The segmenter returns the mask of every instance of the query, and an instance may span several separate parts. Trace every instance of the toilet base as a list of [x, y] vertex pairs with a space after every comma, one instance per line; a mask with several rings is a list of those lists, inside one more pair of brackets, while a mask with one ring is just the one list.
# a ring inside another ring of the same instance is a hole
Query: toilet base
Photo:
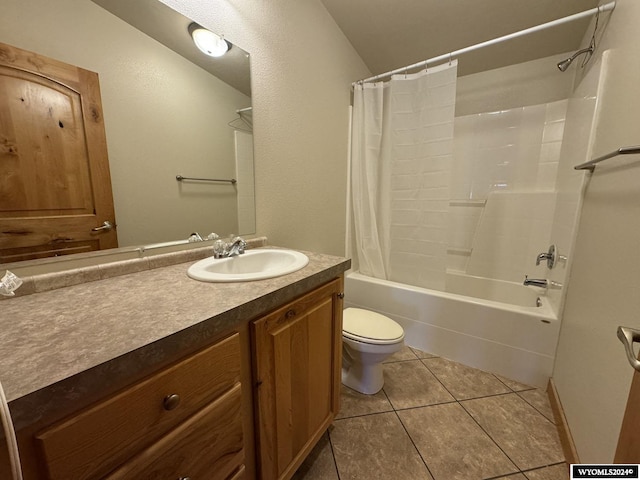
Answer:
[[384, 384], [383, 367], [382, 363], [368, 365], [364, 365], [360, 363], [353, 363], [346, 365], [350, 362], [344, 362], [342, 369], [342, 383], [346, 386], [363, 394], [372, 395], [378, 393], [382, 388]]

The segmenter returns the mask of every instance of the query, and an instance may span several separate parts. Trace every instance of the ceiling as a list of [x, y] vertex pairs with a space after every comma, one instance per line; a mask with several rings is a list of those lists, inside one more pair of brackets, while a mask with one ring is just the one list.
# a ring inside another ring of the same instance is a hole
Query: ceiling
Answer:
[[[599, 0], [370, 0], [321, 0], [369, 69], [375, 75], [408, 65], [576, 13], [596, 7]], [[457, 68], [460, 76], [571, 51], [577, 49], [588, 27], [590, 18], [582, 19], [463, 55]]]

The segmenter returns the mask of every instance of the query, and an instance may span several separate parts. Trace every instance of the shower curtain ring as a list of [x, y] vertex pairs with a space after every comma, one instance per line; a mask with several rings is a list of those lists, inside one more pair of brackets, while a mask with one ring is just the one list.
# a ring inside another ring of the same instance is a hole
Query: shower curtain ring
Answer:
[[452, 62], [452, 54], [450, 51], [449, 56], [449, 66], [451, 66]]

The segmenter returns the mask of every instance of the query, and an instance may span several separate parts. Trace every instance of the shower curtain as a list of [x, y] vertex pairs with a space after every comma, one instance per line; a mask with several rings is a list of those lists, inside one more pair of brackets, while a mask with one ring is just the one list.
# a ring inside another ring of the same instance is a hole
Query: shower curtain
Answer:
[[413, 74], [393, 76], [389, 82], [356, 85], [354, 92], [351, 163], [351, 189], [356, 253], [360, 270], [363, 274], [417, 286], [442, 290], [445, 286], [450, 172], [453, 155], [453, 137], [457, 71], [457, 60], [447, 64]]

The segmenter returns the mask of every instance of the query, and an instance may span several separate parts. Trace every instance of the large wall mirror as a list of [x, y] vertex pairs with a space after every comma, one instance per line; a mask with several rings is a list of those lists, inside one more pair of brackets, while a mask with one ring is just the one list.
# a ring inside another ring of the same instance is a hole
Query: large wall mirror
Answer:
[[[213, 232], [222, 235], [255, 233], [255, 211], [253, 165], [253, 127], [251, 112], [250, 55], [234, 44], [223, 57], [208, 57], [196, 49], [189, 34], [190, 20], [156, 0], [0, 0], [2, 7], [0, 18], [0, 42], [33, 52], [98, 73], [99, 77], [119, 248], [185, 240], [195, 231], [204, 237]], [[177, 175], [197, 179], [214, 179], [223, 181], [177, 180]]]

